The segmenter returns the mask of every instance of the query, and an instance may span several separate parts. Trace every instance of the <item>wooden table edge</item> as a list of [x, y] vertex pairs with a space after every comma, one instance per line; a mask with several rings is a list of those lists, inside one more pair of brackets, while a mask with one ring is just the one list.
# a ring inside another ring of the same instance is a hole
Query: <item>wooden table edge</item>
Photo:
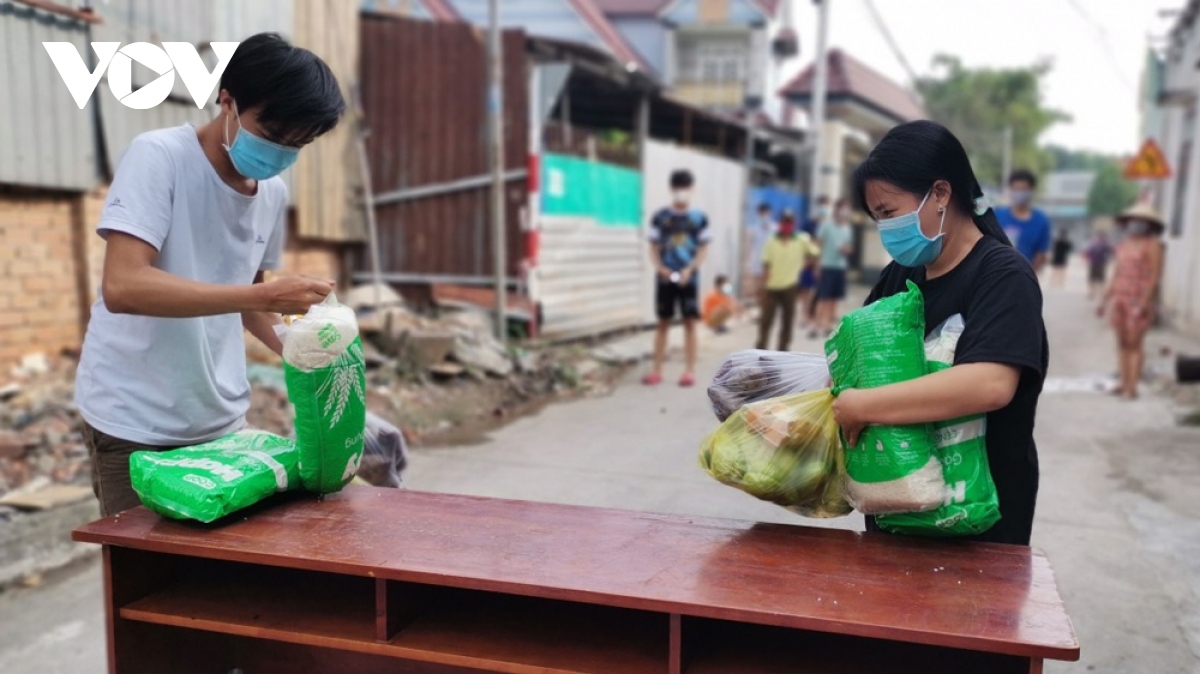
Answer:
[[[448, 588], [493, 592], [560, 601], [567, 601], [705, 619], [728, 620], [752, 624], [951, 648], [1025, 657], [1075, 662], [1080, 659], [1080, 647], [1077, 640], [1070, 644], [1034, 644], [919, 631], [831, 619], [764, 613], [598, 592], [495, 580], [459, 575], [449, 576], [431, 572], [407, 571], [379, 566], [321, 561], [309, 563], [305, 558], [260, 553], [218, 554], [221, 550], [178, 543], [158, 543], [144, 539], [122, 540], [92, 532], [85, 525], [72, 531], [72, 539], [78, 542], [128, 548], [148, 552], [186, 556], [215, 560], [382, 579]], [[571, 599], [564, 599], [563, 594], [570, 594]]]

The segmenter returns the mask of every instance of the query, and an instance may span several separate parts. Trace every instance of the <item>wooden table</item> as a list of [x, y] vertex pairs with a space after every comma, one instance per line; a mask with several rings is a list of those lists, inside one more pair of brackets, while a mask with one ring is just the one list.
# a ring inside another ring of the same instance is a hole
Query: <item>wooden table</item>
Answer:
[[487, 671], [514, 674], [834, 674], [1039, 673], [1044, 659], [1078, 660], [1079, 648], [1045, 555], [1023, 547], [939, 542], [883, 535], [382, 489], [352, 487], [323, 500], [291, 495], [212, 527], [165, 520], [140, 507], [77, 529], [74, 539], [103, 545], [110, 673], [304, 673], [325, 672], [443, 674]]

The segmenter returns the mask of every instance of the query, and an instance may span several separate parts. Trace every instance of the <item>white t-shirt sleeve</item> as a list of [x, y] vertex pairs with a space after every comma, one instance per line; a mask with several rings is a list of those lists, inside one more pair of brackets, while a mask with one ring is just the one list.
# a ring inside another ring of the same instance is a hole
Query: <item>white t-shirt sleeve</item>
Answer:
[[277, 270], [281, 268], [286, 235], [288, 207], [287, 191], [286, 186], [282, 186], [278, 202], [278, 215], [275, 225], [267, 242], [265, 252], [259, 267], [260, 271]]
[[160, 251], [169, 231], [173, 214], [174, 163], [168, 150], [152, 140], [141, 137], [134, 140], [119, 163], [97, 226], [97, 232], [105, 239], [110, 231], [121, 232], [139, 238]]

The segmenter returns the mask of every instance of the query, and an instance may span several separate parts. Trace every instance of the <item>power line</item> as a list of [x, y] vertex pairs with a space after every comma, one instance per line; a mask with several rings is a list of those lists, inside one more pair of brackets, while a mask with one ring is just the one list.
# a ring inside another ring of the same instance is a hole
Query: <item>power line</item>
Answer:
[[1110, 36], [1104, 25], [1094, 18], [1086, 8], [1077, 0], [1065, 0], [1093, 29], [1098, 43], [1104, 52], [1114, 72], [1124, 85], [1131, 90], [1136, 90], [1135, 86], [1129, 79], [1121, 68], [1119, 60], [1112, 45]]
[[873, 0], [864, 0], [866, 6], [872, 17], [873, 21], [889, 46], [894, 55], [907, 74], [911, 83], [915, 84], [918, 78], [915, 71], [901, 50], [897, 42], [884, 21]]

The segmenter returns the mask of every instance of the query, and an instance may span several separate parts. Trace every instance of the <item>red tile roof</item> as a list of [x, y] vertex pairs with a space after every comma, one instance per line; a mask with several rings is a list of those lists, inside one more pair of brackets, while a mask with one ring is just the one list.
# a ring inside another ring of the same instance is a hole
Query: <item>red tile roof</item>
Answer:
[[597, 7], [606, 14], [611, 15], [655, 15], [668, 4], [671, 0], [593, 0]]
[[[828, 96], [848, 96], [858, 99], [891, 115], [901, 122], [925, 118], [926, 113], [916, 96], [899, 84], [835, 47], [828, 52]], [[780, 91], [785, 98], [802, 98], [811, 96], [815, 67], [810, 65]]]
[[569, 4], [573, 7], [603, 41], [612, 53], [624, 64], [634, 63], [641, 69], [653, 72], [649, 66], [633, 48], [628, 44], [620, 33], [614, 28], [598, 5], [598, 0], [568, 0]]
[[438, 21], [453, 22], [459, 22], [462, 20], [455, 9], [445, 0], [422, 0], [422, 3], [431, 16]]
[[[593, 0], [600, 10], [608, 15], [657, 15], [673, 0]], [[781, 0], [750, 0], [770, 16], [774, 17], [781, 4]]]

